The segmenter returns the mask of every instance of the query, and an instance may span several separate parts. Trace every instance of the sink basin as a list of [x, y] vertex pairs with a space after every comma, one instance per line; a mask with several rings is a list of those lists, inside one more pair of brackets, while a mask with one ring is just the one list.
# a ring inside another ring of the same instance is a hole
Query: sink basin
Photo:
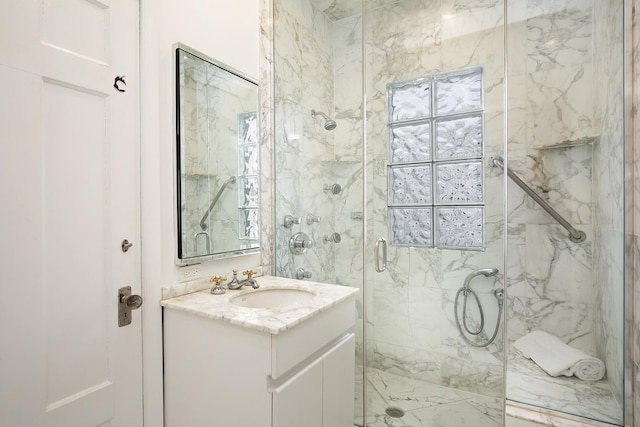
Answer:
[[314, 292], [300, 289], [288, 288], [266, 288], [246, 292], [230, 298], [230, 302], [234, 305], [249, 308], [269, 308], [273, 309], [288, 308], [293, 308], [306, 305], [316, 296]]

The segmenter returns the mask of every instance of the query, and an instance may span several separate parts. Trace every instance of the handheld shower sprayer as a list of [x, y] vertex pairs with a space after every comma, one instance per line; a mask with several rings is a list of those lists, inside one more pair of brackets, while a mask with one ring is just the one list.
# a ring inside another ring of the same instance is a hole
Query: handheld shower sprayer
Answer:
[[333, 130], [337, 127], [337, 123], [333, 120], [328, 117], [325, 113], [319, 111], [313, 110], [311, 110], [311, 116], [314, 117], [317, 115], [319, 115], [325, 118], [324, 129], [329, 131]]
[[[483, 337], [485, 342], [479, 341], [473, 341], [464, 334], [467, 334], [477, 338], [484, 332], [484, 311], [478, 295], [470, 286], [472, 279], [481, 275], [488, 277], [497, 275], [499, 271], [495, 268], [483, 268], [471, 272], [466, 278], [463, 285], [456, 293], [454, 304], [454, 314], [457, 327], [464, 341], [475, 347], [486, 347], [494, 341], [498, 333], [504, 300], [504, 289], [496, 289], [493, 293], [498, 303], [498, 309], [497, 318], [493, 334], [489, 337]], [[469, 324], [467, 309], [470, 296], [475, 304], [480, 319], [476, 328], [472, 328]], [[462, 296], [462, 315], [460, 319], [458, 309], [459, 301]]]

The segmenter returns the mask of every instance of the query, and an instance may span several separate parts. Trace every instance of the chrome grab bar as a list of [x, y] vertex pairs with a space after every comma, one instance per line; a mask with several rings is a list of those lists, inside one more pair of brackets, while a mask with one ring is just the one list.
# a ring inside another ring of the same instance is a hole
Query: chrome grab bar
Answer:
[[194, 236], [195, 245], [195, 249], [196, 255], [199, 255], [198, 241], [198, 237], [202, 235], [204, 235], [206, 239], [205, 242], [206, 250], [206, 254], [204, 255], [208, 255], [211, 254], [211, 245], [209, 233], [205, 231], [197, 232]]
[[[582, 231], [576, 229], [551, 206], [543, 199], [516, 174], [511, 169], [507, 167], [506, 170], [508, 177], [515, 183], [528, 195], [562, 226], [569, 232], [569, 239], [573, 242], [577, 243], [582, 242], [586, 239], [586, 234]], [[492, 158], [492, 164], [498, 167], [504, 171], [505, 170], [503, 157], [497, 156]]]
[[[387, 246], [385, 238], [378, 238], [375, 243], [375, 268], [377, 272], [383, 272], [386, 270], [387, 254]], [[383, 248], [382, 262], [382, 266], [380, 266], [380, 248], [381, 244]]]
[[236, 183], [236, 176], [232, 176], [224, 182], [213, 199], [208, 209], [203, 216], [200, 222], [200, 226], [202, 230], [206, 230], [208, 226], [205, 222], [213, 208], [217, 202], [228, 185]]

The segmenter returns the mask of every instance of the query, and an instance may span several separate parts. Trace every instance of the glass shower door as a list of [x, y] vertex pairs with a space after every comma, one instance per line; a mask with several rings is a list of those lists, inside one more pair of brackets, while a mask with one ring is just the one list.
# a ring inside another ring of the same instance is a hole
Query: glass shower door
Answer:
[[504, 185], [504, 174], [490, 166], [490, 157], [504, 155], [504, 130], [503, 3], [451, 3], [411, 0], [388, 2], [367, 2], [364, 15], [365, 135], [365, 174], [366, 214], [365, 273], [366, 425], [370, 427], [430, 425], [453, 426], [502, 426], [504, 401], [503, 370]]
[[[509, 182], [508, 215], [509, 268], [507, 286], [508, 359], [506, 393], [509, 404], [592, 419], [616, 425], [624, 424], [624, 127], [624, 2], [619, 0], [586, 2], [546, 0], [525, 3], [513, 0], [508, 2], [509, 89], [508, 152], [509, 168], [558, 212], [571, 226], [584, 234], [585, 239], [577, 238], [513, 182]], [[549, 353], [556, 355], [552, 363], [545, 357]]]

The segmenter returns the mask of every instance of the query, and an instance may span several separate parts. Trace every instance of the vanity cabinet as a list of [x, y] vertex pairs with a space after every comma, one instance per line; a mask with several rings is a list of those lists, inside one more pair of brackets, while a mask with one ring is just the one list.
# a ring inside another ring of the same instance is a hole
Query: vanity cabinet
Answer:
[[234, 427], [352, 427], [354, 420], [354, 369], [355, 337], [350, 331], [354, 323], [354, 298], [349, 298], [279, 333], [273, 333], [166, 307], [163, 310], [165, 401], [165, 427], [199, 426]]

